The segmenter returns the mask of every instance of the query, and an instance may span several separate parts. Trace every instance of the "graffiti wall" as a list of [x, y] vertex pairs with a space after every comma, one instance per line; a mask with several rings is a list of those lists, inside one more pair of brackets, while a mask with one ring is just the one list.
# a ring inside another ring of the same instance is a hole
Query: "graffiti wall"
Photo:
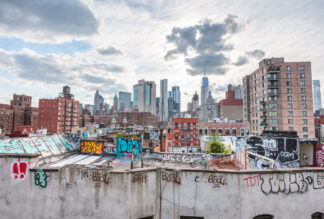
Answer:
[[104, 142], [102, 141], [83, 140], [82, 140], [81, 139], [80, 146], [81, 153], [94, 154], [99, 155], [103, 155], [104, 151]]
[[317, 144], [316, 147], [316, 161], [317, 167], [324, 167], [324, 145], [320, 144]]
[[[299, 158], [299, 143], [297, 138], [269, 138], [258, 136], [251, 136], [244, 139], [240, 144], [246, 144], [248, 154], [249, 168], [256, 168], [261, 169], [266, 168], [270, 168], [272, 167], [277, 168], [298, 167], [299, 163], [298, 164]], [[256, 156], [252, 154], [260, 155], [261, 156]], [[274, 164], [273, 166], [272, 161]]]
[[121, 160], [130, 161], [132, 157], [132, 151], [134, 148], [134, 159], [135, 161], [140, 159], [141, 158], [142, 146], [143, 142], [142, 139], [142, 135], [134, 134], [118, 134], [117, 137], [117, 149], [116, 151], [117, 159]]
[[66, 139], [61, 135], [48, 135], [44, 136], [39, 136], [19, 138], [5, 139], [0, 140], [0, 153], [11, 154], [40, 154], [44, 157], [48, 156], [62, 153], [70, 151], [74, 149], [72, 144]]

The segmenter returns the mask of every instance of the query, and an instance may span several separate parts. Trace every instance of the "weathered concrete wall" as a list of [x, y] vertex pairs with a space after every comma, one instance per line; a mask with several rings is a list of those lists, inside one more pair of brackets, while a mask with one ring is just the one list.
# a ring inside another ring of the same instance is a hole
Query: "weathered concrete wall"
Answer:
[[[99, 169], [78, 169], [73, 167], [60, 169], [56, 171], [44, 170], [23, 170], [24, 164], [31, 160], [26, 158], [6, 157], [0, 159], [0, 214], [6, 218], [138, 218], [152, 215], [156, 218], [179, 218], [179, 216], [202, 216], [206, 218], [252, 218], [257, 215], [264, 214], [273, 214], [277, 219], [284, 218], [311, 218], [311, 214], [317, 212], [324, 212], [324, 169], [304, 169], [294, 170], [239, 172], [227, 171], [217, 172], [202, 170], [147, 169], [131, 171], [115, 172]], [[17, 166], [21, 167], [18, 172], [14, 170]]]

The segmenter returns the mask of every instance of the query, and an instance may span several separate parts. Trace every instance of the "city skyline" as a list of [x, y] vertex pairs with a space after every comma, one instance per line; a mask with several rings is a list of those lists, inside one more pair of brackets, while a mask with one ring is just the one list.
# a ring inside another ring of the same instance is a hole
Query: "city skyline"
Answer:
[[[224, 2], [220, 1], [214, 2], [205, 1], [193, 2], [144, 2], [136, 3], [128, 1], [115, 2], [95, 1], [75, 1], [75, 5], [59, 0], [55, 4], [35, 3], [33, 9], [24, 4], [9, 1], [0, 6], [6, 16], [0, 17], [0, 85], [0, 102], [8, 102], [14, 93], [33, 96], [33, 106], [37, 106], [38, 99], [58, 96], [57, 92], [64, 84], [72, 87], [76, 98], [83, 104], [92, 104], [94, 92], [98, 89], [107, 102], [112, 106], [114, 94], [120, 91], [132, 92], [132, 85], [141, 79], [155, 82], [159, 91], [159, 80], [163, 78], [168, 79], [169, 86], [179, 86], [181, 90], [181, 108], [185, 110], [195, 91], [200, 89], [200, 81], [205, 69], [213, 96], [219, 100], [223, 98], [228, 84], [242, 84], [242, 77], [252, 72], [262, 58], [284, 57], [288, 60], [303, 60], [312, 62], [313, 79], [324, 80], [322, 71], [324, 64], [321, 54], [324, 45], [320, 37], [323, 33], [323, 25], [320, 21], [322, 17], [323, 2], [304, 1], [290, 1], [280, 2], [280, 8], [274, 1], [266, 1], [262, 3], [244, 2], [236, 4], [230, 1]], [[19, 16], [9, 16], [14, 10], [21, 12]], [[258, 40], [251, 41], [251, 36]]]

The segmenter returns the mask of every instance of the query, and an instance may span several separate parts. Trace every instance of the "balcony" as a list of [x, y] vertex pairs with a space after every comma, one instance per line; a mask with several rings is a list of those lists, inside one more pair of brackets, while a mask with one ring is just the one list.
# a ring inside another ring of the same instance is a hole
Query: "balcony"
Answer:
[[280, 80], [280, 77], [276, 75], [272, 75], [267, 77], [269, 81], [275, 81]]
[[264, 101], [260, 101], [261, 106], [262, 105], [265, 105], [267, 103]]
[[268, 88], [279, 88], [280, 86], [280, 84], [278, 83], [268, 83]]
[[280, 95], [280, 91], [272, 91], [267, 93], [269, 94], [267, 95], [272, 96], [279, 96]]
[[267, 116], [266, 115], [262, 115], [261, 114], [260, 119], [267, 119]]
[[261, 108], [260, 111], [262, 112], [266, 112], [268, 110], [265, 108]]
[[280, 72], [280, 67], [278, 66], [269, 66], [268, 70], [266, 71], [269, 73], [276, 73]]

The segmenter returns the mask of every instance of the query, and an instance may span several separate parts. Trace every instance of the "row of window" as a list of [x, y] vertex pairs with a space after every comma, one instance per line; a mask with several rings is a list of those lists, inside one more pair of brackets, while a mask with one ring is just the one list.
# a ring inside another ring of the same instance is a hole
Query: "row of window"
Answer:
[[[292, 96], [287, 96], [287, 100], [288, 102], [292, 102]], [[302, 102], [306, 102], [306, 96], [301, 96], [301, 100]]]
[[[291, 66], [286, 66], [286, 71], [291, 71]], [[304, 71], [304, 66], [299, 66], [299, 71]]]
[[[289, 86], [293, 85], [292, 84], [291, 81], [286, 81], [286, 85]], [[300, 81], [300, 86], [305, 86], [305, 81]]]
[[[185, 139], [185, 135], [181, 135], [181, 140], [187, 140], [191, 140], [191, 137], [190, 133], [187, 133], [186, 135], [186, 139]], [[196, 140], [197, 138], [197, 137], [196, 133], [193, 133], [192, 136], [192, 140]], [[175, 135], [175, 138], [176, 140], [179, 139], [179, 136], [177, 132]]]
[[[187, 123], [186, 124], [186, 128], [184, 124], [186, 123], [183, 123], [182, 122], [180, 128], [183, 129], [185, 128], [190, 129], [191, 127], [191, 123]], [[178, 129], [179, 128], [179, 124], [177, 123], [175, 123], [175, 129]], [[196, 129], [196, 123], [192, 123], [193, 130], [194, 129]]]
[[[217, 132], [216, 134], [216, 129], [211, 129], [211, 135], [213, 135], [217, 134], [217, 133], [221, 135], [223, 134], [223, 129], [221, 128], [217, 130]], [[249, 130], [247, 129], [244, 131], [244, 130], [242, 127], [240, 130], [240, 135], [244, 137], [244, 132], [246, 132], [245, 134], [248, 135], [249, 135]], [[232, 128], [232, 135], [235, 136], [237, 135], [237, 130], [236, 128]], [[225, 135], [230, 135], [230, 130], [229, 128], [225, 128]], [[206, 128], [204, 131], [204, 135], [208, 135], [208, 131]], [[203, 135], [203, 131], [201, 128], [199, 131], [200, 136], [201, 135]]]
[[[301, 88], [301, 94], [306, 94], [306, 88]], [[287, 94], [292, 94], [292, 89], [291, 88], [287, 88]]]

